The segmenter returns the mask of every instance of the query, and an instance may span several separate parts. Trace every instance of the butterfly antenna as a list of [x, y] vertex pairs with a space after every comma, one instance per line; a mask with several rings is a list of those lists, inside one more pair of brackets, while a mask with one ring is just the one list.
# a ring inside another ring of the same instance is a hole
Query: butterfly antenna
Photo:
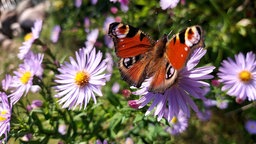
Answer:
[[172, 30], [168, 33], [167, 37], [169, 37], [169, 35], [174, 31]]

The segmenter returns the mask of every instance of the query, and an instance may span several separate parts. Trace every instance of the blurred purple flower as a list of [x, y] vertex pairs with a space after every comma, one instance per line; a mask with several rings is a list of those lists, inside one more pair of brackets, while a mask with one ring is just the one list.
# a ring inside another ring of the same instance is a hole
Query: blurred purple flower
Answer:
[[107, 65], [106, 64], [106, 60], [102, 60], [102, 52], [97, 52], [96, 54], [96, 49], [89, 50], [86, 48], [81, 48], [76, 53], [76, 60], [70, 56], [70, 62], [66, 62], [58, 69], [61, 74], [56, 75], [56, 81], [57, 85], [55, 88], [58, 93], [54, 96], [61, 99], [58, 100], [59, 104], [63, 104], [62, 107], [63, 108], [75, 109], [80, 104], [80, 109], [84, 106], [84, 110], [89, 102], [90, 98], [93, 98], [95, 104], [96, 102], [96, 98], [95, 94], [102, 97], [101, 87], [105, 85], [106, 79], [110, 75], [103, 73], [106, 69]]
[[101, 140], [97, 139], [96, 142], [96, 144], [108, 144], [107, 140], [105, 140], [102, 142]]
[[35, 54], [32, 52], [29, 53], [30, 57], [28, 58], [27, 56], [24, 60], [24, 63], [19, 65], [19, 66], [18, 70], [13, 73], [16, 75], [14, 75], [12, 80], [10, 84], [10, 89], [12, 93], [9, 96], [11, 101], [11, 105], [15, 105], [16, 101], [17, 103], [24, 93], [25, 96], [31, 88], [35, 86], [32, 81], [33, 81], [34, 76], [41, 77], [43, 72], [43, 69], [41, 65], [43, 58], [43, 54]]
[[5, 135], [4, 138], [5, 139], [0, 140], [0, 143], [5, 143], [3, 142], [7, 140], [7, 134], [10, 130], [10, 126], [11, 114], [12, 108], [8, 101], [7, 95], [5, 93], [1, 92], [0, 93], [0, 136]]
[[180, 0], [160, 0], [160, 7], [164, 10], [169, 9], [167, 8], [172, 8], [176, 7]]
[[99, 0], [91, 0], [91, 3], [94, 5], [96, 5], [98, 1]]
[[248, 133], [252, 134], [256, 134], [256, 121], [254, 120], [248, 120], [245, 125], [245, 129], [249, 132]]
[[211, 110], [207, 109], [202, 112], [197, 113], [197, 118], [198, 116], [199, 120], [203, 121], [207, 121], [211, 118], [212, 112], [211, 114]]
[[60, 124], [58, 128], [58, 132], [62, 135], [65, 135], [67, 132], [67, 125], [63, 124]]
[[91, 31], [87, 36], [87, 42], [86, 40], [85, 45], [89, 52], [90, 50], [91, 52], [91, 48], [92, 50], [94, 46], [98, 37], [99, 31], [98, 29], [95, 29]]
[[119, 92], [120, 88], [120, 84], [116, 82], [115, 82], [112, 87], [112, 92], [116, 94], [117, 93]]
[[134, 140], [133, 142], [132, 138], [128, 137], [129, 138], [126, 138], [125, 144], [134, 144]]
[[118, 2], [120, 2], [121, 6], [121, 10], [124, 12], [127, 12], [129, 9], [128, 4], [129, 6], [129, 0], [110, 0], [110, 2], [115, 2], [113, 3]]
[[2, 87], [4, 91], [7, 91], [9, 88], [10, 84], [12, 80], [12, 76], [8, 74], [7, 73], [5, 77], [2, 81]]
[[185, 131], [188, 126], [188, 118], [186, 114], [185, 114], [181, 111], [180, 111], [177, 116], [173, 116], [171, 120], [170, 119], [170, 123], [171, 127], [167, 127], [165, 130], [169, 133], [173, 135], [176, 135], [181, 133]]
[[24, 59], [25, 55], [26, 56], [30, 49], [34, 41], [39, 38], [40, 33], [42, 28], [43, 21], [41, 20], [36, 20], [34, 24], [34, 27], [32, 29], [32, 34], [30, 38], [24, 42], [23, 41], [23, 45], [20, 47], [19, 48], [20, 52], [19, 50], [18, 58], [20, 59]]
[[116, 14], [118, 11], [119, 10], [115, 7], [111, 7], [110, 9], [111, 13]]
[[51, 34], [51, 40], [53, 43], [57, 43], [58, 39], [59, 39], [59, 35], [61, 31], [61, 27], [58, 25], [57, 25], [53, 27]]
[[41, 100], [33, 100], [31, 106], [33, 109], [36, 108], [42, 107], [43, 103]]
[[140, 104], [139, 108], [142, 108], [152, 101], [153, 101], [151, 105], [145, 114], [146, 115], [150, 114], [151, 111], [156, 107], [154, 114], [158, 116], [158, 120], [161, 120], [167, 108], [167, 118], [169, 122], [172, 117], [179, 115], [178, 114], [181, 110], [188, 118], [190, 115], [190, 106], [195, 112], [199, 112], [198, 108], [190, 96], [192, 96], [197, 99], [206, 100], [205, 96], [205, 87], [209, 87], [209, 84], [201, 80], [206, 80], [214, 77], [210, 74], [215, 67], [211, 66], [206, 66], [198, 68], [194, 68], [199, 62], [199, 60], [206, 54], [206, 50], [202, 48], [198, 48], [192, 53], [191, 57], [188, 61], [186, 66], [183, 69], [179, 71], [176, 81], [170, 88], [166, 90], [164, 94], [159, 93], [149, 92], [147, 90], [148, 85], [150, 84], [150, 80], [142, 84], [142, 89], [132, 92], [136, 95], [144, 95], [135, 103]]
[[30, 141], [33, 137], [34, 136], [30, 133], [26, 134], [22, 137], [21, 138], [22, 141], [26, 142]]
[[76, 8], [80, 8], [82, 4], [82, 0], [75, 0], [75, 6]]
[[219, 73], [217, 74], [220, 78], [220, 82], [224, 83], [223, 84], [222, 91], [227, 91], [227, 95], [234, 96], [240, 99], [245, 100], [247, 97], [249, 101], [251, 101], [256, 100], [256, 57], [254, 53], [252, 52], [248, 52], [245, 57], [241, 52], [237, 55], [235, 55], [235, 59], [234, 61], [230, 58], [229, 58], [221, 63], [221, 67], [219, 69]]
[[90, 23], [90, 19], [87, 17], [85, 17], [84, 20], [84, 24], [85, 32], [89, 33], [87, 32], [89, 32]]

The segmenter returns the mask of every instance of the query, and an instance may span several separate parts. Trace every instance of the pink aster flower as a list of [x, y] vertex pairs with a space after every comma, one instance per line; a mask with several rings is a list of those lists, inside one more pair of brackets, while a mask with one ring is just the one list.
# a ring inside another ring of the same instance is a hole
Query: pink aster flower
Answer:
[[20, 50], [18, 56], [19, 59], [24, 59], [25, 55], [26, 56], [30, 49], [34, 41], [39, 38], [42, 27], [42, 25], [43, 21], [41, 20], [36, 20], [34, 24], [34, 27], [32, 29], [32, 33], [30, 33], [27, 39], [19, 49]]
[[43, 58], [43, 54], [35, 54], [31, 52], [29, 53], [30, 57], [25, 59], [24, 58], [24, 63], [19, 66], [18, 70], [13, 73], [16, 75], [14, 75], [10, 84], [10, 89], [12, 93], [9, 96], [11, 101], [11, 105], [15, 104], [21, 98], [23, 94], [25, 95], [27, 94], [29, 90], [33, 89], [34, 87], [38, 87], [38, 86], [33, 84], [33, 80], [34, 76], [36, 76], [40, 78], [42, 75], [43, 69], [41, 65]]
[[75, 108], [80, 105], [80, 110], [83, 106], [85, 109], [91, 98], [95, 101], [93, 102], [96, 103], [96, 95], [101, 96], [103, 95], [101, 91], [101, 87], [106, 84], [106, 80], [110, 75], [103, 73], [106, 69], [107, 65], [106, 64], [106, 60], [102, 60], [102, 52], [97, 52], [96, 54], [96, 49], [94, 48], [90, 51], [86, 48], [82, 48], [76, 52], [76, 59], [70, 57], [70, 62], [66, 62], [58, 69], [61, 74], [56, 75], [56, 81], [57, 85], [55, 88], [57, 93], [55, 97], [60, 98], [58, 101], [62, 106], [64, 108]]
[[256, 134], [256, 121], [254, 120], [248, 120], [245, 125], [245, 129], [249, 132], [248, 133], [252, 134]]
[[173, 135], [179, 134], [185, 131], [188, 126], [188, 117], [181, 111], [180, 111], [177, 116], [172, 117], [171, 121], [170, 122], [171, 127], [167, 127], [166, 130], [168, 132]]
[[227, 92], [228, 95], [233, 96], [242, 100], [245, 100], [247, 97], [249, 101], [251, 101], [256, 100], [256, 57], [254, 53], [253, 52], [249, 52], [245, 55], [244, 56], [241, 52], [237, 55], [235, 55], [235, 61], [230, 58], [229, 58], [221, 63], [221, 68], [220, 66], [218, 75], [220, 79], [219, 81], [223, 84], [222, 90]]
[[7, 140], [7, 134], [10, 130], [10, 126], [11, 112], [11, 107], [8, 101], [7, 95], [5, 93], [1, 92], [0, 93], [0, 136], [5, 135], [5, 139], [4, 137], [3, 141], [0, 140], [0, 143]]
[[57, 43], [58, 39], [59, 39], [59, 35], [61, 31], [61, 27], [58, 25], [57, 25], [53, 27], [51, 34], [51, 40], [53, 43]]
[[172, 8], [176, 7], [180, 0], [160, 0], [160, 7], [164, 10], [169, 9], [167, 8]]
[[[147, 116], [152, 110], [156, 107], [154, 115], [157, 116], [159, 121], [163, 117], [164, 113], [166, 113], [168, 121], [170, 121], [172, 117], [177, 116], [181, 110], [188, 118], [190, 115], [190, 106], [195, 112], [199, 112], [198, 108], [192, 99], [192, 97], [198, 99], [205, 100], [206, 98], [204, 97], [205, 93], [205, 88], [210, 85], [202, 80], [207, 80], [213, 77], [210, 73], [212, 72], [215, 67], [211, 66], [207, 66], [196, 68], [195, 67], [199, 62], [199, 60], [206, 54], [206, 50], [202, 48], [197, 48], [192, 54], [185, 67], [180, 71], [179, 70], [178, 76], [175, 83], [168, 89], [163, 94], [159, 93], [148, 92], [147, 89], [150, 83], [150, 79], [142, 84], [142, 88], [132, 94], [139, 95], [144, 95], [140, 99], [135, 101], [135, 103], [141, 105], [137, 108], [142, 108], [152, 101], [153, 101], [146, 113]], [[164, 111], [166, 111], [167, 108], [167, 112]]]

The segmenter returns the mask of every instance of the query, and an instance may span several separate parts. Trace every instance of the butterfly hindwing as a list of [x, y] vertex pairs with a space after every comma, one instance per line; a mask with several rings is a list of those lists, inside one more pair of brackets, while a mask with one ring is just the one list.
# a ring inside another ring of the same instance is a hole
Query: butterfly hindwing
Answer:
[[161, 65], [160, 64], [158, 69], [152, 77], [152, 80], [149, 87], [149, 91], [150, 91], [158, 93], [164, 93], [164, 91], [172, 85], [175, 81], [178, 75], [178, 74], [177, 70], [174, 69], [171, 64], [167, 62], [164, 66], [164, 64]]
[[140, 55], [138, 55], [138, 56], [126, 58], [122, 58], [120, 59], [118, 64], [121, 75], [124, 80], [129, 84], [133, 86], [140, 87], [143, 81], [145, 80], [146, 76], [146, 70], [145, 70], [147, 66], [149, 61], [145, 59], [147, 58]]

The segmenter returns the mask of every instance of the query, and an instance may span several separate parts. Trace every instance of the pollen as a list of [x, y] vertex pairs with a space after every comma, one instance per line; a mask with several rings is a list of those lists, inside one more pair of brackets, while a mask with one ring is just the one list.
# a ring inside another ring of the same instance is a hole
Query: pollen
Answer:
[[28, 71], [26, 72], [20, 77], [20, 81], [24, 84], [27, 84], [32, 75], [31, 72]]
[[177, 123], [178, 120], [177, 117], [174, 116], [171, 121], [172, 125], [173, 124]]
[[239, 73], [239, 78], [242, 82], [247, 83], [251, 80], [252, 80], [252, 76], [251, 72], [247, 71], [248, 70], [244, 70]]
[[33, 35], [32, 33], [29, 33], [24, 36], [24, 40], [27, 41], [31, 39], [32, 39]]
[[90, 77], [89, 73], [88, 73], [84, 71], [79, 71], [78, 73], [77, 71], [75, 78], [75, 82], [79, 87], [83, 87], [87, 85], [89, 82]]
[[5, 121], [7, 118], [3, 116], [7, 114], [7, 111], [6, 110], [2, 110], [0, 113], [0, 122]]

